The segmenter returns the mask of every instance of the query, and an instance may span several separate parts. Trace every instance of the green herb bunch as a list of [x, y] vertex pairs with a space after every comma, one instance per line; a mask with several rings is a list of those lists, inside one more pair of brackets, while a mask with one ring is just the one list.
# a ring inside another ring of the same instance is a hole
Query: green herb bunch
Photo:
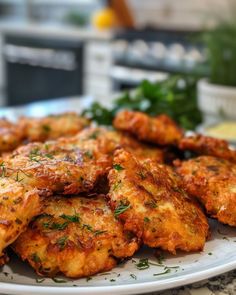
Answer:
[[202, 38], [207, 50], [207, 58], [209, 63], [210, 69], [210, 82], [214, 84], [229, 86], [236, 86], [236, 77], [235, 73], [236, 65], [236, 19], [234, 19], [227, 21], [222, 22], [212, 29], [203, 33], [203, 38]]
[[155, 116], [163, 113], [168, 115], [176, 121], [182, 128], [189, 130], [193, 130], [202, 120], [200, 111], [198, 109], [196, 99], [196, 86], [197, 80], [195, 77], [174, 75], [163, 81], [154, 83], [146, 80], [141, 83], [135, 90], [125, 92], [125, 93], [113, 101], [113, 105], [111, 109], [107, 109], [97, 102], [93, 103], [90, 108], [86, 109], [83, 114], [100, 124], [105, 125], [111, 125], [114, 117], [117, 112], [123, 109], [135, 110], [144, 112], [152, 116]]

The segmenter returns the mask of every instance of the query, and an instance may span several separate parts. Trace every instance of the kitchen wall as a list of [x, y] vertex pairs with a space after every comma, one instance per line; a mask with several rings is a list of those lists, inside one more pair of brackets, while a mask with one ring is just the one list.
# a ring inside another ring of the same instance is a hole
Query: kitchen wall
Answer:
[[143, 26], [147, 25], [158, 26], [181, 28], [197, 29], [203, 26], [207, 25], [211, 25], [223, 17], [228, 17], [233, 11], [233, 9], [236, 14], [236, 0], [144, 0], [146, 1], [138, 0], [128, 0], [129, 4], [133, 11], [135, 16], [136, 21], [138, 26]]

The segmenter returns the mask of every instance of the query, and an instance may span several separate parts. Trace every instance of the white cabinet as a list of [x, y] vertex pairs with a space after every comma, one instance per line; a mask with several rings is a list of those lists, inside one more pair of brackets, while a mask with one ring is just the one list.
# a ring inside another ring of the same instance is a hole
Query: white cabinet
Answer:
[[112, 84], [110, 76], [110, 72], [112, 64], [112, 44], [108, 41], [98, 41], [92, 40], [94, 41], [88, 41], [85, 46], [84, 63], [84, 90], [85, 94], [89, 94], [99, 99], [105, 98], [111, 94], [112, 90]]

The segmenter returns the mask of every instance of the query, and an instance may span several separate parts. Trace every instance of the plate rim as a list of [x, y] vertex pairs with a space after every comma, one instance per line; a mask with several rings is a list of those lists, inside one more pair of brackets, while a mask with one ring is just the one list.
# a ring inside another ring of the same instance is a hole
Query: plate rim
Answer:
[[129, 284], [109, 286], [75, 286], [44, 286], [28, 285], [12, 283], [7, 283], [1, 282], [0, 290], [2, 294], [15, 294], [36, 295], [40, 295], [45, 294], [45, 290], [48, 294], [55, 295], [70, 294], [91, 295], [118, 294], [141, 294], [158, 291], [162, 291], [167, 290], [186, 285], [194, 283], [211, 278], [224, 273], [232, 270], [236, 268], [236, 258], [234, 261], [230, 261], [225, 264], [221, 264], [217, 266], [197, 272], [193, 273], [184, 274], [184, 275], [159, 281], [160, 280], [149, 282], [140, 282]]

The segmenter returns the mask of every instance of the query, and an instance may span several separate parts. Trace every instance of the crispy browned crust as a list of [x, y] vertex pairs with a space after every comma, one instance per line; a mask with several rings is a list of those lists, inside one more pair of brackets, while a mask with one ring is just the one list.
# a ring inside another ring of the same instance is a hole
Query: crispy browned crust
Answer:
[[176, 145], [182, 137], [183, 133], [181, 129], [177, 126], [175, 122], [166, 115], [162, 115], [155, 117], [150, 117], [144, 113], [125, 110], [118, 113], [115, 118], [113, 124], [116, 128], [120, 130], [129, 132], [135, 136], [140, 140], [160, 145]]
[[24, 135], [23, 130], [20, 128], [15, 124], [8, 121], [4, 119], [0, 119], [0, 154], [4, 152], [8, 152], [13, 150], [22, 143], [22, 142]]
[[108, 271], [115, 267], [117, 258], [120, 259], [132, 256], [139, 246], [136, 238], [131, 238], [129, 234], [123, 232], [123, 228], [119, 221], [115, 219], [111, 211], [105, 201], [104, 196], [100, 196], [85, 198], [80, 196], [71, 198], [58, 196], [45, 200], [45, 206], [44, 213], [31, 223], [30, 227], [21, 235], [13, 245], [14, 251], [24, 260], [28, 261], [39, 275], [54, 276], [58, 273], [63, 273], [66, 277], [77, 278], [84, 277], [104, 271]]
[[44, 143], [33, 143], [20, 147], [11, 154], [4, 157], [1, 162], [0, 173], [2, 170], [2, 176], [11, 178], [21, 182], [22, 184], [26, 184], [39, 189], [44, 190], [50, 193], [57, 192], [68, 194], [73, 194], [86, 191], [90, 191], [94, 186], [98, 178], [106, 174], [111, 165], [111, 157], [103, 153], [99, 143], [96, 139], [92, 138], [85, 140], [81, 140], [79, 136], [71, 138], [66, 138]]
[[161, 149], [151, 145], [142, 143], [131, 136], [127, 133], [122, 132], [108, 129], [104, 128], [87, 128], [82, 131], [79, 135], [80, 138], [85, 141], [91, 138], [91, 137], [95, 137], [99, 144], [100, 148], [102, 152], [108, 155], [113, 155], [114, 151], [118, 148], [123, 148], [136, 156], [140, 161], [145, 160], [148, 158], [161, 164], [164, 160], [164, 151]]
[[29, 187], [26, 187], [20, 183], [8, 178], [0, 178], [0, 243], [0, 260], [3, 264], [6, 260], [6, 256], [3, 252], [4, 249], [13, 242], [14, 242], [19, 235], [21, 233], [25, 230], [28, 224], [33, 217], [40, 213], [41, 207], [40, 199], [37, 190]]
[[206, 136], [198, 134], [197, 135], [188, 137], [182, 138], [179, 144], [179, 148], [182, 150], [188, 150], [196, 153], [202, 155], [206, 155], [213, 156], [231, 161], [236, 162], [236, 152], [230, 149], [228, 144], [227, 141]]
[[221, 222], [232, 226], [236, 226], [236, 165], [226, 160], [209, 156], [201, 156], [184, 162], [176, 161], [175, 163], [177, 171], [182, 177], [184, 182], [185, 187], [189, 194], [199, 199], [206, 209], [210, 216], [216, 218]]
[[[185, 191], [180, 186], [180, 179], [174, 174], [170, 168], [148, 161], [141, 163], [129, 153], [123, 150], [117, 150], [114, 160], [114, 168], [109, 172], [110, 192], [109, 194], [111, 206], [118, 218], [123, 222], [125, 230], [130, 230], [140, 238], [147, 245], [151, 247], [159, 247], [172, 253], [179, 249], [186, 251], [195, 251], [203, 249], [208, 233], [208, 225], [207, 220], [200, 207], [186, 195]], [[126, 210], [118, 214], [121, 208], [126, 208]]]
[[75, 135], [84, 128], [90, 124], [89, 120], [85, 118], [80, 116], [74, 112], [67, 112], [69, 113], [64, 113], [57, 115], [53, 115], [40, 118], [21, 117], [19, 121], [19, 125], [22, 130], [24, 130], [25, 137], [28, 141], [33, 142], [37, 141], [42, 142], [49, 140], [53, 140], [62, 137], [69, 137]]

